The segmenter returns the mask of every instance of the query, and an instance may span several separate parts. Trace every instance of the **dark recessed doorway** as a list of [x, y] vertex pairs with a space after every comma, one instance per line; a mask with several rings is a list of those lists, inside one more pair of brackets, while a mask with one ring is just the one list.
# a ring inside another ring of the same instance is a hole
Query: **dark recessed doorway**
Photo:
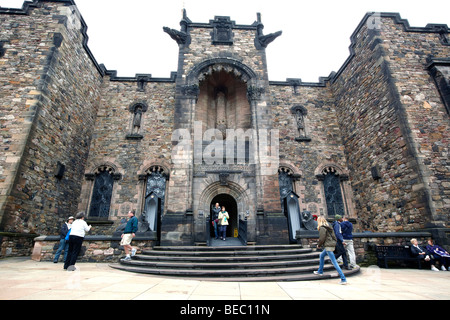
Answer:
[[[232, 238], [235, 234], [235, 229], [237, 235], [238, 225], [238, 213], [236, 200], [231, 196], [227, 194], [220, 194], [213, 198], [210, 204], [210, 224], [212, 221], [212, 208], [217, 202], [221, 206], [225, 206], [225, 209], [228, 213], [230, 218], [228, 228], [227, 226], [226, 236]], [[210, 229], [210, 237], [214, 237], [214, 229], [212, 226]]]

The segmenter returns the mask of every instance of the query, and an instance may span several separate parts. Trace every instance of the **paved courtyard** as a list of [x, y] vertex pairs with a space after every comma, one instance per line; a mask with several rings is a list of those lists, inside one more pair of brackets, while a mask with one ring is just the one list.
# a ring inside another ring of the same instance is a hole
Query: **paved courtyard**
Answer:
[[72, 272], [64, 271], [62, 263], [55, 264], [51, 262], [37, 262], [27, 258], [8, 258], [0, 260], [0, 300], [175, 300], [352, 300], [450, 300], [450, 271], [434, 272], [430, 270], [400, 269], [381, 269], [375, 266], [361, 269], [360, 273], [348, 278], [348, 286], [338, 285], [339, 279], [330, 279], [315, 281], [277, 282], [220, 282], [170, 278], [130, 273], [113, 269], [106, 264], [96, 263], [77, 263], [77, 271]]

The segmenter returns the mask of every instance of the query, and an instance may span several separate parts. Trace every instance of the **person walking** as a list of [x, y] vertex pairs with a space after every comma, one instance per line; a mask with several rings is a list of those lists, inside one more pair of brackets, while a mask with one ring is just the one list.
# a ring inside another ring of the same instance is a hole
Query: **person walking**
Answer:
[[68, 220], [62, 224], [60, 231], [60, 243], [58, 248], [55, 254], [53, 262], [57, 263], [62, 252], [63, 250], [64, 252], [64, 257], [63, 261], [65, 262], [67, 258], [68, 252], [69, 243], [68, 240], [66, 242], [66, 237], [71, 227], [75, 217], [72, 216], [67, 219]]
[[318, 248], [323, 247], [323, 250], [320, 255], [319, 269], [316, 271], [314, 271], [314, 274], [319, 275], [323, 274], [324, 263], [324, 259], [327, 254], [334, 267], [337, 271], [341, 279], [340, 284], [344, 285], [348, 284], [346, 278], [343, 272], [339, 266], [337, 262], [333, 251], [334, 251], [337, 241], [335, 233], [332, 227], [331, 227], [323, 216], [320, 216], [317, 221], [318, 223], [319, 236], [319, 240], [317, 246]]
[[215, 239], [217, 239], [219, 238], [218, 233], [218, 223], [219, 221], [218, 216], [221, 210], [219, 203], [217, 203], [216, 202], [215, 207], [212, 208], [212, 223], [214, 230], [215, 235]]
[[341, 215], [335, 215], [335, 221], [334, 221], [332, 226], [336, 237], [337, 238], [337, 242], [335, 250], [335, 258], [338, 259], [342, 257], [343, 262], [343, 266], [345, 269], [349, 269], [348, 264], [347, 254], [346, 251], [343, 241], [344, 240], [342, 234], [341, 227], [340, 223], [343, 221]]
[[225, 241], [226, 239], [226, 231], [227, 227], [229, 224], [228, 219], [229, 221], [229, 215], [227, 211], [225, 210], [225, 206], [222, 206], [222, 210], [219, 213], [218, 217], [220, 224], [220, 231], [221, 239]]
[[128, 217], [129, 219], [124, 230], [122, 235], [121, 236], [121, 243], [120, 243], [123, 247], [126, 255], [124, 259], [122, 260], [127, 261], [131, 260], [130, 253], [131, 250], [131, 255], [134, 256], [136, 252], [136, 248], [135, 250], [131, 245], [131, 242], [134, 237], [138, 229], [138, 220], [135, 216], [135, 211], [133, 210], [128, 212]]
[[92, 227], [90, 224], [89, 227], [85, 221], [85, 212], [79, 212], [76, 216], [71, 228], [69, 239], [69, 244], [68, 255], [64, 265], [64, 269], [70, 271], [75, 271], [75, 264], [82, 247], [82, 245], [85, 235], [85, 233], [90, 231]]
[[350, 267], [354, 269], [358, 267], [356, 263], [356, 257], [354, 249], [353, 241], [353, 237], [352, 233], [353, 229], [353, 224], [349, 221], [347, 216], [344, 216], [342, 222], [340, 223], [343, 240], [343, 244], [348, 255], [348, 257], [350, 261]]

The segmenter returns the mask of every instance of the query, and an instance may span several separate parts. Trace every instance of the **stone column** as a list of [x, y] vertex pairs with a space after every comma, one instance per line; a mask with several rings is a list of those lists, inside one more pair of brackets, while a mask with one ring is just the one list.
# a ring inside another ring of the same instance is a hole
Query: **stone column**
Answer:
[[265, 87], [260, 85], [250, 85], [248, 89], [248, 98], [251, 108], [254, 133], [254, 157], [256, 174], [257, 210], [257, 244], [285, 244], [289, 243], [288, 236], [288, 227], [287, 220], [282, 212], [279, 193], [278, 170], [278, 140], [275, 140], [277, 144], [273, 146], [271, 120], [265, 95]]

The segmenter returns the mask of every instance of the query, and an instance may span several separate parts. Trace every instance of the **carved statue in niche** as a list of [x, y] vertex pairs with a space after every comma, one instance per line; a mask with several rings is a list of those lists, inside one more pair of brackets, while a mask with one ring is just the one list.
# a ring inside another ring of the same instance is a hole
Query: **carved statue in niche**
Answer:
[[311, 139], [308, 135], [306, 128], [305, 119], [307, 115], [307, 110], [305, 107], [301, 106], [294, 106], [291, 110], [294, 115], [296, 120], [297, 128], [299, 134], [300, 135], [294, 139], [297, 141], [311, 141]]
[[302, 137], [306, 136], [305, 127], [304, 111], [300, 110], [302, 109], [297, 109], [296, 112], [297, 127], [299, 134], [300, 137]]
[[226, 88], [220, 88], [216, 89], [217, 92], [215, 101], [214, 101], [216, 109], [216, 123], [215, 125], [217, 129], [221, 131], [224, 139], [226, 138], [226, 129], [228, 128], [227, 121], [227, 105]]
[[142, 116], [143, 110], [141, 106], [137, 106], [134, 111], [133, 124], [132, 133], [134, 134], [138, 134], [141, 126]]

